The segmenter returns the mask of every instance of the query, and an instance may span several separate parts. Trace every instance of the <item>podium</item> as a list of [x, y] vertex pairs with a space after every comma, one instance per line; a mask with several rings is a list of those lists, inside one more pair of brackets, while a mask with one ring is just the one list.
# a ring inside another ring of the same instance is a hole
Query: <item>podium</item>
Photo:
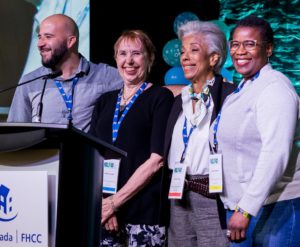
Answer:
[[48, 174], [49, 212], [49, 236], [48, 247], [55, 247], [71, 246], [76, 247], [98, 247], [100, 242], [101, 209], [102, 197], [102, 168], [104, 159], [119, 158], [126, 156], [126, 152], [77, 129], [66, 125], [30, 123], [0, 123], [0, 171], [25, 171], [46, 170]]

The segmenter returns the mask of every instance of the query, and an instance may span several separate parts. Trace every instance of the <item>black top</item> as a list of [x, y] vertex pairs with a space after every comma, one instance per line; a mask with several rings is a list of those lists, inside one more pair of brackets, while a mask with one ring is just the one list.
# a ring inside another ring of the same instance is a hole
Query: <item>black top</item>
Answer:
[[[128, 180], [139, 166], [149, 158], [151, 153], [156, 153], [162, 156], [166, 124], [173, 101], [173, 94], [168, 89], [157, 86], [151, 86], [138, 97], [123, 120], [119, 129], [118, 136], [114, 144], [117, 147], [127, 152], [127, 157], [122, 159], [119, 172], [118, 189], [120, 189]], [[161, 209], [161, 204], [166, 204], [168, 199], [161, 195], [162, 177], [162, 168], [143, 189], [121, 207], [118, 216], [118, 220], [124, 223], [137, 224], [146, 224], [150, 225], [159, 224], [164, 224]], [[106, 93], [99, 98], [95, 107], [92, 118], [90, 133], [103, 140], [112, 144], [112, 121], [119, 90]]]

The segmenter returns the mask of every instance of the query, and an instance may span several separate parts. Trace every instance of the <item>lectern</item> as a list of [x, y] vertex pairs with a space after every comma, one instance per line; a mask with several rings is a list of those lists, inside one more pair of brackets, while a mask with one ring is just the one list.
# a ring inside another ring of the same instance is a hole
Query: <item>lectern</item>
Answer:
[[125, 152], [111, 145], [77, 129], [66, 125], [49, 124], [29, 123], [0, 123], [0, 170], [47, 170], [48, 174], [50, 199], [49, 204], [50, 211], [49, 220], [49, 246], [61, 247], [65, 246], [80, 247], [99, 247], [100, 238], [100, 232], [102, 187], [102, 168], [104, 159], [119, 158], [126, 156]]

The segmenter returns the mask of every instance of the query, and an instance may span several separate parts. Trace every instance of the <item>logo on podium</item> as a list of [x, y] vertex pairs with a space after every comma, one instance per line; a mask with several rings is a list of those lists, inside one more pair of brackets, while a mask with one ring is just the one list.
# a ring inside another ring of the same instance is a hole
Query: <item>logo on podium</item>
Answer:
[[0, 221], [2, 221], [6, 222], [14, 220], [17, 216], [17, 213], [14, 213], [13, 206], [13, 197], [11, 196], [10, 189], [6, 186], [2, 184], [0, 184]]

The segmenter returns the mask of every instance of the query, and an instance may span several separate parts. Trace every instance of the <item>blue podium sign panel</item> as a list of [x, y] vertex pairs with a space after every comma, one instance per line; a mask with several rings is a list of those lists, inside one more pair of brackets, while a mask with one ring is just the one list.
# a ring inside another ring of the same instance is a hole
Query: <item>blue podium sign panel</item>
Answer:
[[[22, 150], [11, 152], [0, 153], [0, 187], [1, 184], [5, 185], [2, 180], [3, 174], [10, 173], [15, 173], [17, 174], [21, 172], [30, 172], [37, 173], [41, 172], [46, 175], [46, 182], [47, 190], [43, 195], [35, 194], [28, 190], [24, 195], [27, 195], [27, 199], [21, 205], [26, 205], [30, 201], [32, 196], [33, 197], [40, 201], [35, 201], [39, 206], [43, 205], [44, 198], [46, 195], [47, 215], [41, 219], [47, 226], [47, 245], [40, 245], [40, 243], [34, 243], [35, 240], [23, 239], [22, 244], [24, 245], [20, 245], [21, 238], [17, 239], [19, 245], [13, 244], [15, 245], [3, 245], [7, 242], [1, 242], [1, 236], [0, 239], [0, 247], [12, 246], [16, 247], [21, 246], [40, 246], [55, 247], [55, 238], [57, 214], [58, 181], [59, 161], [58, 150], [42, 149], [44, 150]], [[27, 221], [25, 225], [31, 225], [36, 215], [33, 210], [32, 219]], [[2, 224], [0, 218], [0, 235], [7, 232], [3, 232], [2, 226], [6, 229], [7, 224]], [[25, 184], [26, 177], [20, 179], [21, 184]], [[3, 207], [1, 207], [1, 199], [0, 201], [0, 215], [3, 214]], [[11, 181], [14, 183], [18, 180], [12, 179]]]
[[48, 244], [48, 192], [47, 171], [5, 171], [1, 170], [0, 177], [0, 247], [29, 247], [33, 246], [44, 247], [50, 246]]

